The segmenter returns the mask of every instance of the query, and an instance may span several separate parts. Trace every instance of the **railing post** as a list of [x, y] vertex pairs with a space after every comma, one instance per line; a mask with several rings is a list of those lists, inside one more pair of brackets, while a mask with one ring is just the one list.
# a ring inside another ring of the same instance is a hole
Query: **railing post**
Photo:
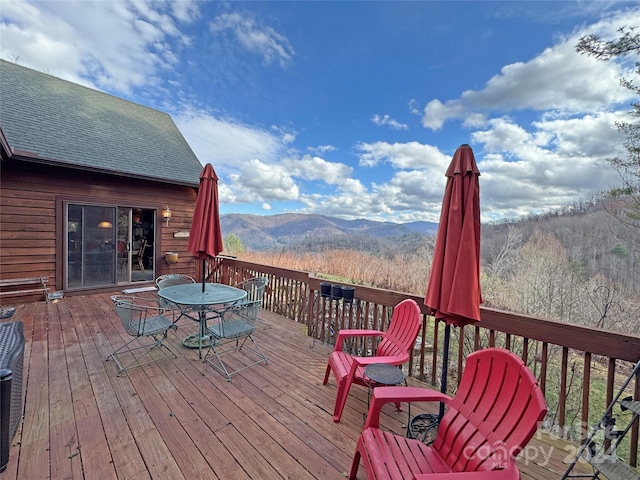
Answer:
[[315, 303], [315, 297], [316, 293], [314, 289], [309, 286], [309, 299], [307, 307], [307, 333], [309, 336], [313, 336], [314, 329], [312, 323], [314, 322], [313, 307]]
[[590, 383], [591, 361], [591, 352], [585, 352], [584, 357], [582, 388], [582, 414], [581, 419], [583, 427], [582, 432], [581, 441], [584, 442], [588, 433], [589, 419], [589, 405]]

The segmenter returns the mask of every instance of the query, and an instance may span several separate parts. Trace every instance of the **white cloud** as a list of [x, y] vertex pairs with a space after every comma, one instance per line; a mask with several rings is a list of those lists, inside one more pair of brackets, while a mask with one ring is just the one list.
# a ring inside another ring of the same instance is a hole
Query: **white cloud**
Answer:
[[409, 129], [408, 125], [399, 122], [393, 119], [388, 115], [381, 116], [376, 114], [371, 118], [371, 122], [379, 126], [383, 126], [387, 125], [391, 128], [397, 130], [407, 130]]
[[594, 114], [587, 114], [580, 118], [562, 119], [544, 119], [533, 124], [538, 130], [553, 138], [553, 143], [560, 155], [573, 155], [578, 154], [591, 156], [595, 158], [605, 158], [614, 154], [621, 145], [625, 137], [615, 128], [616, 122], [634, 122], [627, 111], [622, 112], [605, 112]]
[[180, 1], [176, 2], [169, 2], [169, 5], [172, 10], [174, 16], [180, 21], [185, 23], [189, 23], [198, 19], [200, 15], [198, 4], [186, 1]]
[[267, 162], [278, 162], [284, 148], [280, 138], [267, 131], [254, 127], [242, 124], [229, 119], [218, 119], [204, 112], [188, 111], [174, 116], [176, 123], [196, 155], [203, 164], [210, 163], [215, 166], [217, 172], [220, 165], [222, 172], [232, 170], [237, 166], [257, 158]]
[[167, 46], [167, 42], [178, 41], [181, 45], [189, 42], [188, 38], [181, 33], [177, 25], [177, 21], [188, 22], [197, 16], [197, 4], [192, 3], [172, 11], [180, 13], [179, 17], [172, 17], [170, 3], [158, 2], [46, 2], [36, 3], [10, 1], [2, 3], [2, 23], [0, 27], [2, 38], [2, 58], [84, 85], [129, 94], [132, 88], [160, 84], [160, 71], [176, 64], [178, 60], [174, 50]]
[[327, 184], [341, 184], [345, 182], [354, 170], [346, 164], [330, 162], [316, 156], [305, 155], [299, 159], [284, 158], [281, 162], [281, 166], [289, 171], [291, 175], [309, 181], [320, 180]]
[[318, 155], [322, 155], [327, 152], [337, 151], [337, 148], [331, 145], [320, 145], [315, 147], [311, 146], [307, 147], [307, 150], [313, 153]]
[[229, 187], [233, 194], [225, 197], [220, 193], [220, 200], [229, 203], [254, 203], [258, 201], [264, 203], [268, 200], [275, 201], [283, 201], [296, 200], [299, 195], [299, 189], [285, 168], [278, 165], [268, 164], [257, 159], [253, 159], [238, 166], [240, 173], [229, 174], [230, 183]]
[[357, 179], [352, 178], [348, 178], [340, 184], [340, 189], [347, 194], [361, 195], [366, 192], [364, 185]]
[[282, 139], [283, 143], [288, 144], [290, 144], [294, 142], [296, 137], [294, 134], [290, 133], [287, 133], [283, 135]]
[[471, 134], [475, 145], [481, 145], [485, 153], [478, 165], [481, 172], [480, 183], [484, 217], [493, 219], [518, 216], [534, 212], [559, 208], [566, 205], [590, 192], [601, 190], [615, 184], [615, 172], [606, 163], [606, 157], [616, 155], [616, 147], [622, 139], [612, 123], [621, 116], [613, 113], [602, 113], [574, 119], [535, 122], [534, 129], [528, 132], [508, 119], [495, 119], [489, 122], [489, 129]]
[[250, 17], [245, 17], [238, 13], [226, 13], [218, 16], [211, 22], [210, 26], [212, 33], [222, 33], [227, 31], [231, 31], [241, 46], [248, 51], [261, 56], [266, 64], [270, 64], [276, 62], [283, 66], [289, 63], [292, 59], [295, 52], [288, 39], [284, 36], [278, 33], [271, 27], [262, 25]]
[[411, 221], [421, 220], [428, 221], [438, 221], [445, 181], [443, 172], [436, 176], [430, 175], [423, 171], [401, 171], [392, 177], [388, 183], [380, 184], [373, 184], [368, 191], [358, 182], [354, 182], [357, 188], [353, 189], [344, 188], [335, 194], [325, 195], [301, 194], [299, 200], [305, 204], [305, 213], [322, 213], [333, 216], [341, 216], [349, 218], [366, 218], [383, 221], [392, 216], [394, 220]]
[[407, 169], [410, 168], [422, 168], [435, 167], [442, 168], [451, 158], [441, 153], [437, 147], [416, 142], [400, 143], [375, 142], [373, 143], [361, 143], [356, 146], [358, 153], [360, 166], [373, 167], [381, 163], [386, 162], [390, 164], [395, 168]]
[[419, 106], [419, 102], [415, 99], [411, 99], [408, 104], [409, 110], [412, 114], [420, 116], [422, 113]]
[[357, 195], [346, 194], [327, 195], [307, 194], [301, 195], [300, 200], [305, 206], [304, 213], [320, 213], [331, 216], [335, 216], [349, 218], [358, 218], [381, 219], [385, 216], [393, 213], [384, 203], [376, 202], [374, 196], [369, 193], [364, 193]]

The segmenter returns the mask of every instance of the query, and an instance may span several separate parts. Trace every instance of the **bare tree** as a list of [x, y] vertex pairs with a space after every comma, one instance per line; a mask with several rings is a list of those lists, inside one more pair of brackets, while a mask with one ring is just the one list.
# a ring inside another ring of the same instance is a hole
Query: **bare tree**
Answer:
[[516, 262], [518, 249], [522, 246], [523, 236], [521, 230], [512, 225], [508, 225], [503, 243], [490, 261], [485, 267], [487, 274], [504, 279], [511, 273]]
[[604, 285], [600, 285], [594, 289], [589, 296], [591, 301], [600, 314], [600, 318], [597, 322], [596, 326], [600, 328], [604, 328], [609, 312], [613, 307], [621, 311], [621, 305], [615, 298], [615, 291]]

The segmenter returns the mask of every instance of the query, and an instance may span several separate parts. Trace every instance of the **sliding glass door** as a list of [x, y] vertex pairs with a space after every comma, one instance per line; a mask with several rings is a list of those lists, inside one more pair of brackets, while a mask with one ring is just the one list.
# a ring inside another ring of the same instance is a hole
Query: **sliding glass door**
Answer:
[[155, 227], [156, 212], [152, 209], [74, 204], [69, 203], [66, 212], [66, 288], [70, 289], [113, 285], [154, 280], [154, 261]]

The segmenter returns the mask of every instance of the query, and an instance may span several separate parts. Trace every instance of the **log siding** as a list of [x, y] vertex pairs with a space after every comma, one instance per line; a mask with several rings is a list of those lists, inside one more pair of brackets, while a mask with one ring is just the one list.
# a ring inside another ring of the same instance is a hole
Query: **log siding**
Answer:
[[[196, 263], [186, 250], [188, 237], [174, 238], [174, 231], [189, 231], [197, 192], [195, 188], [111, 175], [20, 161], [14, 156], [2, 161], [2, 175], [0, 183], [0, 279], [42, 276], [50, 277], [52, 290], [63, 290], [64, 273], [64, 212], [67, 203], [148, 208], [157, 210], [155, 256], [156, 274], [173, 273], [195, 274]], [[176, 251], [179, 255], [179, 263], [170, 265], [164, 261], [164, 251]], [[173, 214], [168, 227], [162, 218], [161, 211], [168, 204]], [[82, 293], [87, 290], [69, 292]]]

